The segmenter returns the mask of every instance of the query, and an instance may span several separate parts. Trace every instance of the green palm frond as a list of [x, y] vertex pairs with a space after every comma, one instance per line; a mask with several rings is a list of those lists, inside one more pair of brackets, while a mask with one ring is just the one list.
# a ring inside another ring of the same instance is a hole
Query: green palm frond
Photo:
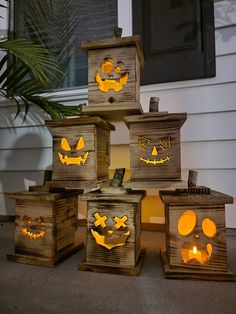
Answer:
[[12, 39], [0, 41], [0, 50], [6, 51], [7, 54], [0, 61], [0, 94], [10, 100], [14, 101], [17, 106], [16, 117], [19, 113], [23, 106], [26, 117], [30, 104], [36, 104], [50, 115], [52, 119], [57, 119], [73, 115], [79, 115], [81, 111], [81, 106], [66, 106], [41, 95], [59, 84], [59, 82], [63, 80], [72, 49], [76, 42], [73, 37], [75, 27], [77, 26], [78, 19], [72, 5], [65, 0], [59, 0], [55, 1], [49, 0], [39, 0], [35, 1], [25, 0], [21, 2], [20, 9], [23, 13], [24, 19], [24, 26], [20, 37], [28, 37], [26, 38]]
[[58, 74], [58, 76], [63, 74], [62, 73], [57, 64], [56, 61], [49, 57], [47, 50], [32, 42], [24, 39], [18, 39], [14, 40], [8, 40], [0, 41], [0, 49], [4, 50], [12, 54], [29, 68], [36, 79], [40, 81], [45, 86], [49, 84], [52, 78], [56, 79]]

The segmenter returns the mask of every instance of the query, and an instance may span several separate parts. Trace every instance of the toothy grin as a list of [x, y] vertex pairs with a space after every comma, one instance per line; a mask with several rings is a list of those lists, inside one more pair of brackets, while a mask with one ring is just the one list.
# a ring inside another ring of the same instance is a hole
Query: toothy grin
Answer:
[[159, 164], [163, 164], [171, 159], [172, 158], [168, 156], [164, 159], [156, 160], [155, 159], [153, 160], [148, 159], [150, 158], [146, 159], [142, 157], [139, 157], [139, 160], [145, 162], [147, 164], [151, 164], [155, 165]]
[[80, 156], [75, 158], [71, 157], [73, 158], [66, 156], [68, 155], [63, 156], [62, 154], [58, 152], [58, 156], [60, 161], [62, 164], [70, 165], [77, 164], [75, 165], [80, 165], [82, 163], [83, 165], [86, 161], [89, 153], [87, 152], [82, 156], [84, 157]]
[[40, 238], [44, 238], [46, 232], [44, 231], [43, 230], [35, 233], [33, 233], [29, 231], [25, 228], [20, 229], [22, 230], [23, 235], [29, 238], [34, 240]]

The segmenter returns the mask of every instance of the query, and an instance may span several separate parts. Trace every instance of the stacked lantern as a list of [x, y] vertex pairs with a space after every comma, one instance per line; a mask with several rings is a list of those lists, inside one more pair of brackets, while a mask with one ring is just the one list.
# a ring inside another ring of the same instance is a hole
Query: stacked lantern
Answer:
[[86, 261], [79, 264], [79, 270], [92, 270], [104, 272], [108, 272], [133, 275], [138, 275], [141, 269], [143, 258], [143, 254], [141, 254], [141, 231], [140, 227], [141, 217], [141, 201], [145, 195], [145, 191], [134, 191], [136, 192], [127, 191], [124, 193], [104, 193], [103, 190], [88, 193], [83, 195], [82, 199], [87, 200], [88, 206], [87, 231], [87, 238]]
[[235, 280], [235, 276], [228, 270], [225, 219], [225, 204], [229, 203], [233, 203], [233, 198], [228, 195], [202, 187], [196, 187], [187, 189], [171, 191], [160, 191], [160, 195], [162, 200], [165, 205], [166, 225], [166, 252], [162, 250], [162, 255], [165, 274], [167, 278], [194, 278], [212, 280]]
[[81, 117], [79, 118], [47, 121], [46, 125], [52, 129], [53, 143], [53, 161], [52, 182], [47, 184], [51, 187], [63, 187], [69, 189], [88, 188], [95, 187], [101, 182], [108, 181], [109, 177], [110, 153], [110, 131], [115, 129], [113, 125], [99, 117]]
[[[115, 129], [113, 125], [105, 120], [115, 121], [124, 120], [130, 131], [130, 157], [131, 180], [124, 186], [128, 188], [161, 188], [163, 182], [168, 185], [181, 180], [180, 130], [187, 117], [187, 113], [178, 113], [158, 112], [158, 107], [148, 113], [143, 113], [140, 103], [140, 68], [143, 64], [143, 58], [140, 36], [87, 41], [82, 42], [82, 46], [88, 55], [88, 105], [81, 108], [83, 114], [80, 118], [47, 121], [46, 125], [52, 129], [53, 143], [53, 158], [52, 181], [47, 183], [47, 187], [28, 192], [16, 193], [10, 197], [16, 198], [16, 221], [15, 254], [9, 254], [8, 259], [20, 262], [48, 266], [52, 266], [61, 258], [73, 252], [79, 246], [74, 242], [78, 216], [77, 197], [86, 188], [92, 188], [100, 185], [102, 189], [84, 194], [82, 198], [88, 202], [87, 231], [87, 245], [85, 262], [80, 263], [79, 269], [135, 275], [139, 274], [142, 262], [140, 238], [141, 232], [141, 202], [145, 195], [144, 191], [133, 191], [122, 188], [106, 187], [109, 177], [110, 151], [110, 131]], [[166, 276], [171, 277], [212, 278], [228, 280], [232, 278], [227, 268], [227, 258], [224, 217], [225, 213], [225, 204], [233, 202], [231, 197], [215, 191], [200, 189], [200, 192], [161, 191], [160, 196], [165, 205], [167, 242], [166, 252], [162, 254]]]
[[12, 261], [37, 265], [51, 267], [62, 258], [78, 250], [83, 245], [76, 238], [78, 210], [78, 191], [58, 191], [56, 192], [38, 191], [13, 193], [10, 197], [16, 200], [15, 241], [15, 254], [8, 254], [7, 258]]
[[112, 38], [100, 40], [90, 40], [82, 42], [82, 47], [88, 54], [88, 97], [89, 101], [88, 105], [82, 108], [83, 113], [91, 115], [98, 115], [114, 121], [120, 120], [126, 115], [135, 114], [139, 114], [143, 111], [140, 102], [140, 68], [143, 64], [143, 57], [139, 35], [121, 38]]
[[[81, 198], [87, 201], [88, 207], [87, 230], [87, 241], [86, 258], [84, 262], [80, 263], [79, 269], [84, 270], [105, 271], [125, 274], [136, 275], [140, 272], [142, 258], [140, 241], [141, 219], [141, 201], [145, 195], [145, 191], [138, 191], [134, 192], [123, 189], [111, 187], [109, 188], [103, 188], [99, 191], [85, 194]], [[133, 37], [115, 38], [82, 42], [82, 46], [88, 54], [88, 105], [82, 108], [84, 114], [94, 115], [98, 115], [113, 121], [121, 120], [125, 115], [136, 114], [140, 114], [142, 111], [139, 100], [140, 94], [139, 90], [140, 86], [140, 67], [143, 63], [143, 58], [139, 36], [131, 36]]]

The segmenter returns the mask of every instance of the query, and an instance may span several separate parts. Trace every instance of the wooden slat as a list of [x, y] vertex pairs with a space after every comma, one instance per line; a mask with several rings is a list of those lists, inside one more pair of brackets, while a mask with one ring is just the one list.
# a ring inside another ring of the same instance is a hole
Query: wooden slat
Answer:
[[134, 266], [122, 266], [118, 265], [108, 266], [97, 265], [93, 263], [90, 263], [86, 261], [82, 261], [79, 265], [78, 269], [81, 271], [89, 271], [101, 273], [118, 274], [122, 275], [137, 276], [140, 274], [142, 266], [143, 266], [145, 255], [146, 250], [142, 248], [137, 264]]
[[144, 64], [144, 59], [142, 50], [141, 45], [141, 40], [139, 35], [136, 35], [132, 36], [117, 38], [113, 38], [94, 40], [90, 40], [82, 41], [81, 43], [81, 47], [83, 48], [85, 52], [88, 52], [88, 50], [100, 49], [109, 48], [114, 48], [128, 46], [136, 46], [137, 51], [139, 58], [141, 66], [145, 65]]
[[229, 204], [233, 203], [233, 197], [217, 191], [211, 190], [211, 194], [207, 195], [196, 195], [198, 194], [190, 195], [189, 194], [183, 195], [177, 193], [179, 192], [168, 190], [170, 191], [161, 191], [159, 192], [161, 199], [165, 204], [178, 205], [188, 205], [192, 206], [199, 205], [220, 205]]
[[66, 127], [73, 126], [92, 125], [96, 125], [108, 130], [115, 130], [114, 126], [110, 123], [97, 116], [95, 117], [83, 117], [66, 119], [54, 120], [49, 120], [45, 121], [46, 126], [51, 127]]
[[138, 102], [115, 102], [117, 103], [107, 105], [107, 103], [103, 104], [102, 103], [91, 105], [83, 106], [82, 109], [83, 114], [94, 115], [99, 115], [103, 118], [113, 122], [116, 121], [120, 121], [122, 120], [124, 116], [141, 114], [143, 111], [140, 103]]

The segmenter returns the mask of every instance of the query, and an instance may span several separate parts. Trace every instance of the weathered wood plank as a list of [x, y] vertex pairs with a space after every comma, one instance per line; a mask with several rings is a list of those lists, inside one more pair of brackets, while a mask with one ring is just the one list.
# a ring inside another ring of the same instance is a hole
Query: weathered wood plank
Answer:
[[199, 280], [216, 281], [236, 281], [236, 274], [235, 274], [230, 271], [225, 272], [205, 270], [189, 269], [184, 269], [180, 267], [179, 268], [175, 267], [170, 267], [165, 250], [161, 250], [160, 252], [162, 263], [163, 269], [165, 274], [165, 278], [180, 279], [195, 279]]

